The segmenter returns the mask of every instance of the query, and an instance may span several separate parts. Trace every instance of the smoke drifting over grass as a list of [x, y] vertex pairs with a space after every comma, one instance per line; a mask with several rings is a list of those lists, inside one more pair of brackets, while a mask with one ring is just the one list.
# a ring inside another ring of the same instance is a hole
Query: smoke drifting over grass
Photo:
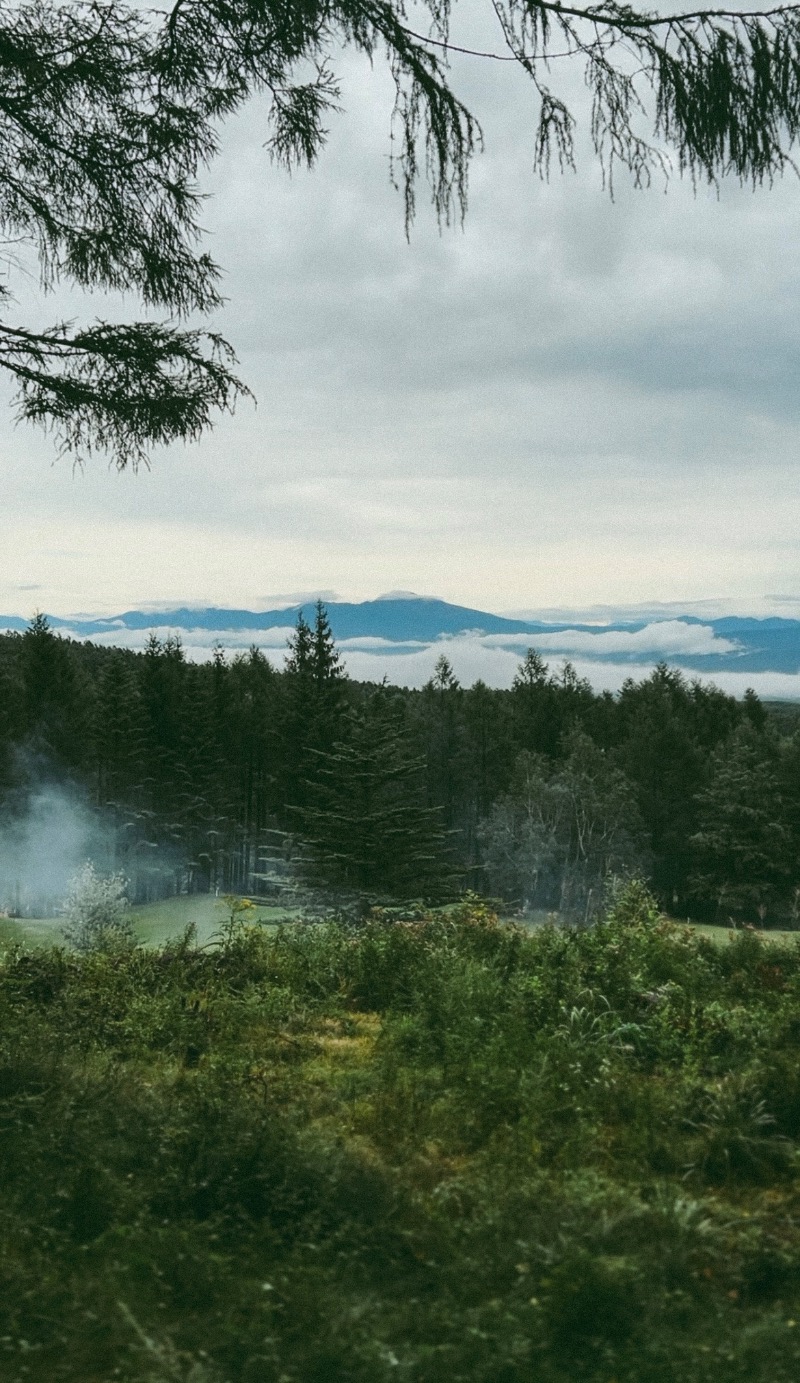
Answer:
[[108, 841], [102, 824], [81, 798], [67, 787], [56, 784], [39, 784], [30, 790], [13, 819], [6, 822], [0, 830], [0, 909], [13, 915], [46, 916], [55, 914], [60, 908], [71, 880], [83, 864], [91, 857], [101, 869], [107, 865]]
[[4, 816], [0, 821], [0, 916], [51, 917], [62, 915], [71, 882], [88, 863], [103, 877], [121, 874], [125, 879], [130, 903], [150, 902], [192, 889], [186, 844], [165, 842], [149, 813], [118, 810], [113, 802], [102, 808], [94, 807], [77, 785], [48, 776], [48, 768], [37, 755], [21, 752], [17, 757], [18, 788], [9, 794]]

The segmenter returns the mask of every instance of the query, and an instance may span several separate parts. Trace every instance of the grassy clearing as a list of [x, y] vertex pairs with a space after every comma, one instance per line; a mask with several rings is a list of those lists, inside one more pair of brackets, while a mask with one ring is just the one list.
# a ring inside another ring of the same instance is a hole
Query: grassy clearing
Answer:
[[[197, 944], [205, 945], [217, 937], [230, 912], [222, 898], [207, 893], [188, 896], [179, 896], [135, 908], [132, 913], [135, 930], [142, 944], [150, 946], [162, 946], [180, 937], [188, 926], [193, 923], [197, 930]], [[252, 917], [254, 923], [273, 925], [297, 917], [298, 911], [259, 903]]]
[[633, 889], [605, 924], [585, 933], [503, 927], [478, 904], [410, 925], [242, 930], [221, 947], [201, 950], [178, 946], [83, 958], [47, 949], [10, 957], [0, 972], [0, 1159], [5, 1170], [0, 1222], [0, 1377], [16, 1383], [425, 1383], [796, 1383], [800, 1362], [800, 949], [741, 934], [723, 947], [660, 918], [645, 894]]
[[[191, 923], [196, 927], [196, 945], [204, 946], [219, 939], [220, 930], [229, 914], [224, 899], [212, 895], [201, 894], [189, 896], [178, 896], [133, 908], [131, 914], [139, 944], [150, 947], [161, 947], [179, 939]], [[31, 949], [61, 945], [61, 918], [44, 918], [0, 919], [0, 953], [15, 946]], [[300, 910], [258, 903], [252, 921], [268, 929], [299, 919]], [[725, 946], [742, 932], [723, 926], [690, 922], [686, 923], [696, 935], [705, 937], [719, 946]], [[510, 915], [501, 919], [504, 924], [534, 931], [543, 926], [552, 926], [558, 915], [541, 911], [521, 917]], [[800, 932], [778, 929], [755, 930], [750, 933], [769, 945], [791, 946], [800, 939]], [[433, 910], [436, 915], [448, 916], [453, 910], [453, 906]]]
[[[132, 908], [131, 915], [136, 934], [141, 944], [148, 946], [162, 946], [180, 937], [192, 922], [197, 928], [197, 945], [207, 944], [214, 939], [229, 914], [223, 899], [208, 893], [188, 896], [179, 896]], [[0, 951], [14, 945], [37, 948], [62, 944], [62, 919], [58, 917], [40, 918], [0, 919]], [[298, 911], [259, 903], [252, 919], [264, 925], [273, 926], [297, 916]]]
[[[726, 945], [741, 934], [742, 929], [734, 929], [722, 926], [696, 923], [689, 923], [696, 934], [704, 936], [719, 945]], [[797, 943], [800, 938], [800, 932], [780, 929], [754, 929], [754, 933], [761, 942], [782, 946], [790, 946]]]
[[[800, 940], [800, 934], [797, 930], [740, 928], [735, 929], [720, 925], [696, 923], [687, 919], [686, 925], [698, 936], [703, 936], [718, 945], [725, 946], [730, 941], [741, 935], [744, 930], [754, 935], [763, 943], [791, 946]], [[559, 914], [541, 912], [522, 916], [509, 916], [502, 919], [509, 925], [516, 925], [534, 929], [541, 926], [559, 925]], [[663, 921], [673, 921], [662, 914]], [[676, 921], [675, 925], [681, 925], [680, 921]]]
[[0, 918], [0, 953], [12, 946], [21, 946], [27, 949], [33, 949], [61, 944], [61, 918], [22, 918], [18, 919]]

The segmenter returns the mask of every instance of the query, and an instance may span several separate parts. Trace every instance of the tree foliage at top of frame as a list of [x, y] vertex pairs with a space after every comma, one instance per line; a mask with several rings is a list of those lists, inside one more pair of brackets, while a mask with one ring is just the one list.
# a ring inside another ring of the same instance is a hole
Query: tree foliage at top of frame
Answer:
[[[119, 0], [32, 0], [0, 8], [0, 231], [6, 242], [34, 245], [43, 283], [136, 294], [148, 311], [167, 312], [166, 322], [60, 324], [41, 332], [0, 322], [0, 363], [18, 381], [18, 415], [53, 429], [62, 448], [81, 458], [99, 447], [121, 467], [145, 461], [153, 444], [198, 438], [217, 410], [231, 409], [247, 388], [235, 376], [233, 350], [220, 336], [180, 325], [191, 314], [219, 307], [218, 268], [200, 246], [198, 176], [217, 151], [219, 125], [255, 93], [267, 94], [270, 112], [269, 153], [287, 168], [316, 161], [341, 97], [333, 62], [344, 46], [388, 60], [397, 90], [391, 133], [391, 177], [402, 193], [407, 228], [414, 217], [417, 185], [426, 178], [441, 223], [464, 217], [469, 163], [481, 144], [481, 126], [450, 85], [452, 0], [421, 0], [411, 9], [398, 0], [177, 0], [166, 10], [151, 10]], [[732, 175], [759, 186], [790, 167], [800, 119], [800, 6], [751, 13], [710, 10], [661, 15], [612, 2], [581, 7], [540, 0], [493, 0], [503, 51], [482, 57], [517, 64], [529, 75], [537, 109], [533, 164], [542, 173], [574, 165], [576, 119], [559, 88], [558, 75], [582, 63], [592, 96], [591, 138], [610, 186], [620, 165], [640, 184], [675, 165], [696, 180]], [[0, 290], [6, 309], [14, 302], [6, 283]]]

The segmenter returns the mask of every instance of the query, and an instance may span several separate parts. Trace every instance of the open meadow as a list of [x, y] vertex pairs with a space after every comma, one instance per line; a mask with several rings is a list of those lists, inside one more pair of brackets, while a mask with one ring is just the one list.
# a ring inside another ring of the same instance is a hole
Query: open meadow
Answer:
[[729, 1383], [796, 1383], [800, 1367], [800, 947], [739, 932], [723, 945], [663, 920], [641, 886], [632, 886], [603, 923], [586, 931], [505, 927], [479, 902], [401, 926], [377, 915], [363, 927], [236, 927], [212, 949], [179, 942], [86, 957], [46, 947], [8, 954], [0, 971], [0, 1151], [4, 1173], [0, 1262], [0, 1375], [11, 1383], [376, 1383], [403, 1378], [418, 1383]]
[[[230, 911], [223, 898], [210, 894], [194, 894], [173, 897], [131, 908], [130, 917], [137, 940], [144, 946], [161, 946], [182, 936], [188, 926], [193, 924], [196, 929], [196, 944], [201, 945], [211, 944], [218, 937]], [[31, 948], [63, 945], [63, 917], [52, 916], [39, 918], [0, 918], [0, 950], [15, 945]], [[252, 920], [268, 926], [296, 917], [297, 910], [258, 902], [253, 911]]]

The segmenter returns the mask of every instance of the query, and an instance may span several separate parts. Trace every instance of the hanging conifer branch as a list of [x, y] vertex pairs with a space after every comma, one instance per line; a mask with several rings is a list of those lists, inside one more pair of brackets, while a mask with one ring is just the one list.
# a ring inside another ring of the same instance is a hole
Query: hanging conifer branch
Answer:
[[[257, 92], [266, 95], [270, 110], [267, 149], [283, 166], [313, 165], [326, 144], [328, 120], [341, 106], [335, 59], [348, 46], [375, 60], [385, 53], [397, 92], [391, 129], [391, 176], [402, 194], [407, 230], [414, 218], [419, 183], [426, 180], [439, 222], [449, 224], [466, 213], [470, 161], [483, 145], [480, 124], [452, 87], [450, 52], [469, 51], [451, 42], [452, 0], [419, 0], [415, 13], [426, 12], [428, 34], [411, 27], [404, 0], [176, 0], [169, 11], [148, 11], [125, 0], [25, 0], [0, 7], [0, 225], [7, 243], [26, 242], [35, 251], [45, 291], [64, 281], [82, 289], [132, 293], [169, 320], [34, 333], [11, 321], [0, 330], [0, 365], [19, 381], [19, 414], [57, 431], [62, 446], [79, 457], [99, 446], [122, 466], [142, 460], [153, 444], [197, 437], [246, 390], [229, 370], [234, 358], [224, 340], [180, 327], [181, 319], [219, 307], [218, 267], [199, 247], [200, 174], [217, 151], [219, 125]], [[529, 77], [537, 113], [532, 160], [542, 176], [574, 166], [578, 116], [558, 83], [561, 72], [578, 62], [592, 94], [590, 136], [608, 184], [621, 167], [640, 185], [672, 170], [712, 182], [729, 175], [759, 187], [791, 168], [800, 125], [800, 5], [745, 12], [711, 9], [663, 14], [622, 4], [560, 5], [554, 0], [491, 0], [507, 52], [493, 55], [518, 64]], [[11, 289], [0, 285], [0, 302], [11, 308]]]

